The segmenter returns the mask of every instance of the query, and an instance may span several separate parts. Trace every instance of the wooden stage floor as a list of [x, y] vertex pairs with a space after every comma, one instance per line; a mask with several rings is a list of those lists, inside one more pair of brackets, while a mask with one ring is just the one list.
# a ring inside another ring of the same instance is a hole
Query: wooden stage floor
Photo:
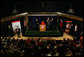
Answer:
[[38, 39], [40, 39], [38, 38], [45, 40], [63, 40], [65, 37], [66, 41], [68, 38], [72, 40], [73, 40], [73, 37], [65, 33], [63, 33], [63, 36], [59, 37], [61, 36], [57, 37], [26, 37], [22, 36], [22, 34], [23, 33], [20, 34], [21, 36], [20, 38], [17, 37], [17, 33], [15, 36], [12, 36], [16, 39], [22, 39], [25, 40], [29, 38], [30, 39], [35, 39], [33, 40]]

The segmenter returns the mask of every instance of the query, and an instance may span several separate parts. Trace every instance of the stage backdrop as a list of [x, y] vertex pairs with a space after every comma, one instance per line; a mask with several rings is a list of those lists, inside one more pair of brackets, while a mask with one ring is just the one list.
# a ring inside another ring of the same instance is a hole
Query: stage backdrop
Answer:
[[[46, 37], [51, 36], [58, 36], [63, 34], [59, 31], [59, 26], [58, 28], [59, 24], [57, 22], [57, 16], [28, 16], [28, 23], [26, 27], [24, 22], [24, 34], [22, 35], [27, 36], [38, 36], [36, 37], [41, 36], [48, 36]], [[44, 23], [44, 30], [42, 32], [40, 29], [40, 24], [41, 26], [43, 21]]]

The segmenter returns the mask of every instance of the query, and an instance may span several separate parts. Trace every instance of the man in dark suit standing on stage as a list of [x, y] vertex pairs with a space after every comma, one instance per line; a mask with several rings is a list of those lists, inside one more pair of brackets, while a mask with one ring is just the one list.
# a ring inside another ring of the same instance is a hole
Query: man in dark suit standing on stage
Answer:
[[50, 23], [50, 29], [51, 31], [55, 29], [54, 24], [53, 18], [51, 18]]
[[48, 17], [49, 18], [45, 21], [47, 21], [46, 26], [47, 24], [47, 30], [50, 30], [50, 18]]
[[35, 26], [36, 24], [35, 30], [38, 31], [39, 29], [39, 22], [37, 18], [36, 21]]
[[20, 29], [17, 25], [16, 32], [19, 38], [20, 36]]

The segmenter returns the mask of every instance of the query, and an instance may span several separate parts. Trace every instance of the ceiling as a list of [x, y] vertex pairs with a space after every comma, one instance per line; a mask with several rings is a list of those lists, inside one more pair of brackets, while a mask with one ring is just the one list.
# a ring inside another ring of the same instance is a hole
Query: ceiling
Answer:
[[69, 9], [69, 5], [72, 4], [72, 9], [74, 10], [75, 14], [73, 14], [81, 17], [83, 17], [83, 1], [79, 1], [81, 0], [77, 1], [1, 1], [1, 18], [9, 16], [11, 16], [14, 9], [14, 5], [16, 5], [16, 11], [17, 9], [18, 13], [29, 12], [39, 12], [37, 11], [42, 12], [47, 12], [45, 11], [50, 12], [60, 12], [67, 13], [67, 12]]

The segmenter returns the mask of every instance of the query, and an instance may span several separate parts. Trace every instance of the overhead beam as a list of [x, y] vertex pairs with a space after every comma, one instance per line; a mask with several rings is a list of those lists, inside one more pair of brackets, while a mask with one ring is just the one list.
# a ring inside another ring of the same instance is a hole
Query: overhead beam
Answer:
[[17, 18], [28, 15], [28, 13], [26, 12], [24, 13], [19, 14], [12, 16], [6, 17], [1, 19], [1, 22], [6, 22], [4, 21], [12, 20], [16, 18]]
[[83, 21], [83, 19], [84, 18], [80, 17], [73, 15], [63, 13], [59, 12], [57, 12], [57, 15], [60, 16], [72, 19], [80, 21]]
[[[26, 16], [32, 16], [36, 14], [37, 14], [36, 17], [39, 13], [40, 15], [44, 15], [48, 16], [49, 15], [54, 16], [52, 15], [59, 16], [60, 16], [72, 19], [76, 20], [83, 21], [83, 19], [84, 18], [73, 15], [63, 13], [59, 12], [27, 12], [19, 14], [12, 16], [6, 17], [1, 19], [1, 23], [2, 22], [10, 20], [24, 16], [28, 15]], [[45, 14], [49, 14], [47, 15]]]

